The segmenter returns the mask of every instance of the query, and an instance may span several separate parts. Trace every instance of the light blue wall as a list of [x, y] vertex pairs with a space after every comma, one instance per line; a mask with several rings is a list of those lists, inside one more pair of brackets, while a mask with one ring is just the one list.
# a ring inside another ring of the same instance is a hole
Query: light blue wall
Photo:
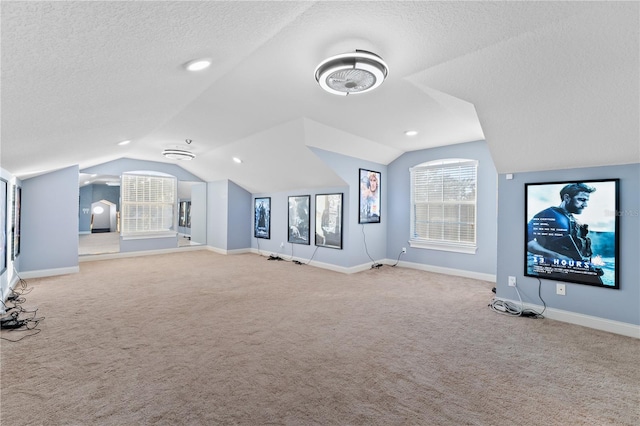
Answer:
[[207, 245], [223, 250], [231, 250], [246, 249], [250, 247], [251, 212], [251, 194], [233, 182], [226, 180], [207, 183], [207, 221], [206, 225]]
[[[402, 261], [492, 275], [496, 275], [497, 225], [497, 173], [486, 142], [478, 141], [410, 152], [404, 154], [388, 165], [388, 176], [389, 187], [387, 200], [388, 220], [388, 240], [387, 257], [396, 259], [402, 248], [407, 247], [407, 253], [401, 257]], [[410, 248], [408, 241], [410, 236], [410, 179], [409, 168], [424, 162], [447, 158], [462, 158], [478, 160], [477, 217], [477, 252], [473, 255], [426, 249]]]
[[639, 325], [640, 317], [640, 164], [629, 165], [548, 171], [515, 174], [512, 180], [507, 180], [504, 174], [499, 176], [498, 243], [497, 296], [517, 301], [517, 295], [512, 287], [508, 286], [508, 276], [515, 276], [524, 301], [538, 305], [542, 305], [538, 297], [538, 279], [524, 276], [525, 201], [524, 188], [525, 183], [556, 181], [574, 181], [620, 178], [620, 247], [618, 264], [619, 270], [620, 290], [578, 284], [566, 283], [566, 296], [555, 295], [556, 281], [542, 280], [541, 293], [542, 297], [549, 307], [571, 312]]
[[24, 180], [22, 184], [22, 212], [20, 272], [78, 267], [78, 203], [79, 195], [78, 178], [79, 170], [77, 165], [60, 170]]
[[191, 198], [192, 203], [191, 206], [191, 241], [196, 243], [205, 244], [207, 243], [207, 237], [206, 233], [207, 227], [207, 183], [200, 183], [192, 185], [191, 190], [192, 191]]
[[[298, 259], [308, 260], [313, 257], [313, 262], [320, 262], [343, 267], [356, 266], [351, 262], [350, 243], [343, 234], [343, 250], [324, 247], [316, 247], [314, 243], [315, 215], [316, 204], [315, 199], [315, 194], [343, 193], [343, 204], [347, 199], [348, 188], [342, 187], [330, 187], [328, 188], [316, 188], [298, 189], [294, 191], [273, 193], [263, 193], [253, 194], [251, 201], [251, 215], [249, 219], [250, 227], [251, 247], [260, 251], [264, 255], [276, 254], [288, 259], [292, 256]], [[288, 243], [288, 196], [310, 195], [310, 235], [311, 241], [310, 245]], [[254, 198], [271, 197], [271, 239], [254, 238], [254, 221], [253, 214]], [[346, 216], [348, 209], [344, 205], [343, 216], [343, 232], [346, 232], [347, 222]], [[284, 248], [279, 247], [284, 242]]]
[[[380, 261], [387, 257], [387, 228], [389, 221], [385, 199], [387, 195], [387, 166], [315, 148], [309, 148], [345, 182], [345, 186], [321, 188], [305, 188], [287, 192], [253, 194], [252, 200], [258, 197], [271, 197], [271, 240], [253, 238], [253, 217], [251, 217], [251, 247], [257, 249], [258, 245], [263, 254], [277, 254], [290, 257], [292, 253], [295, 258], [310, 259], [319, 262], [347, 268], [358, 267]], [[314, 241], [316, 194], [343, 193], [343, 222], [342, 229], [343, 235], [342, 250], [315, 246]], [[381, 224], [358, 224], [360, 177], [359, 176], [360, 167], [381, 172]], [[296, 195], [311, 195], [311, 245], [291, 244], [287, 242], [288, 230], [288, 197]], [[279, 247], [283, 241], [285, 248]]]
[[91, 229], [91, 207], [93, 200], [93, 185], [86, 185], [79, 188], [79, 233], [89, 233]]
[[155, 250], [170, 249], [174, 249], [178, 247], [178, 240], [176, 235], [171, 237], [151, 238], [127, 239], [120, 238], [120, 252], [150, 251]]
[[250, 247], [250, 233], [246, 231], [251, 231], [251, 220], [252, 216], [251, 211], [251, 194], [247, 191], [231, 181], [228, 181], [227, 192], [228, 196], [227, 215], [227, 250], [244, 249]]
[[206, 227], [207, 239], [207, 245], [218, 249], [227, 250], [228, 208], [228, 180], [221, 180], [207, 183], [207, 223]]
[[[387, 231], [390, 221], [388, 213], [388, 186], [389, 178], [386, 165], [384, 165], [315, 148], [311, 150], [330, 167], [348, 186], [337, 192], [344, 192], [344, 213], [343, 246], [345, 252], [341, 258], [346, 259], [346, 266], [355, 266], [369, 263], [372, 264], [388, 257]], [[380, 213], [381, 217], [380, 223], [364, 224], [358, 224], [359, 213], [360, 178], [359, 172], [360, 168], [381, 172], [380, 190], [381, 198]]]

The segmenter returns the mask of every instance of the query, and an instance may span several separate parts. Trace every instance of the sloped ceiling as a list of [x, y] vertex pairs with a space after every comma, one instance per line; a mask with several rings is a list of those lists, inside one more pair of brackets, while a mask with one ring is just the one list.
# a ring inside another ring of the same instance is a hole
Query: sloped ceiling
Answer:
[[[160, 155], [164, 148], [185, 146], [186, 138], [197, 158], [179, 165], [206, 181], [230, 179], [254, 193], [339, 185], [340, 179], [307, 148], [316, 147], [384, 164], [409, 151], [482, 139], [487, 141], [499, 173], [640, 162], [639, 3], [632, 2], [77, 2], [1, 2], [1, 167], [22, 178], [79, 163], [81, 169], [123, 157], [170, 162]], [[321, 91], [313, 76], [316, 65], [327, 57], [357, 49], [371, 50], [385, 59], [390, 69], [389, 78], [374, 92], [341, 98]], [[182, 64], [199, 57], [213, 58], [212, 68], [189, 74]], [[402, 133], [411, 128], [420, 132], [410, 139]], [[243, 159], [242, 165], [231, 162], [233, 156]], [[129, 146], [116, 145], [127, 138]]]

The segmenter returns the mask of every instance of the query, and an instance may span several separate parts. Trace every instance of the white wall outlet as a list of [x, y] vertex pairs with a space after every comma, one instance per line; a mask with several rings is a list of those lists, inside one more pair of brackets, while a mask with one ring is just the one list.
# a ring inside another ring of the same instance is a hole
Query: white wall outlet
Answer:
[[284, 242], [281, 242], [280, 247], [280, 248], [284, 248]]
[[514, 276], [509, 276], [508, 279], [508, 285], [512, 287], [515, 287], [516, 285], [516, 277]]
[[565, 284], [557, 283], [556, 286], [556, 294], [559, 295], [566, 295], [566, 288]]
[[402, 247], [402, 248], [401, 252], [404, 253], [408, 252], [407, 251], [406, 247]]

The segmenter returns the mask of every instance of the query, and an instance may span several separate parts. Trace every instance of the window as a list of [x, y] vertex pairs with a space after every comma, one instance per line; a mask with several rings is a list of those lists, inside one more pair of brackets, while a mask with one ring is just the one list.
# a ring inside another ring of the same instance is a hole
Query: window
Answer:
[[143, 175], [139, 174], [126, 173], [122, 175], [121, 191], [122, 207], [121, 205], [122, 214], [121, 221], [123, 237], [146, 237], [176, 235], [175, 218], [177, 183], [176, 178], [168, 176]]
[[411, 186], [411, 232], [409, 244], [413, 247], [452, 251], [472, 254], [476, 252], [476, 213], [477, 161], [466, 159], [445, 159], [423, 163], [410, 168]]

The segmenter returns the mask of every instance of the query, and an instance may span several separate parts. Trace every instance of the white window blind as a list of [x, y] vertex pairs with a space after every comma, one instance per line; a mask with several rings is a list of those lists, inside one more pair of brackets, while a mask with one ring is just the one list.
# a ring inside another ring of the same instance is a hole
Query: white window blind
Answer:
[[448, 159], [428, 162], [416, 166], [410, 169], [411, 181], [411, 225], [410, 246], [415, 247], [429, 248], [470, 253], [475, 253], [476, 243], [476, 215], [477, 161], [465, 159]]
[[141, 236], [160, 235], [168, 233], [175, 234], [175, 216], [177, 183], [176, 178], [172, 177], [130, 174], [124, 173], [122, 177], [121, 188], [121, 208], [122, 212], [121, 217], [122, 233], [123, 237], [130, 236]]

